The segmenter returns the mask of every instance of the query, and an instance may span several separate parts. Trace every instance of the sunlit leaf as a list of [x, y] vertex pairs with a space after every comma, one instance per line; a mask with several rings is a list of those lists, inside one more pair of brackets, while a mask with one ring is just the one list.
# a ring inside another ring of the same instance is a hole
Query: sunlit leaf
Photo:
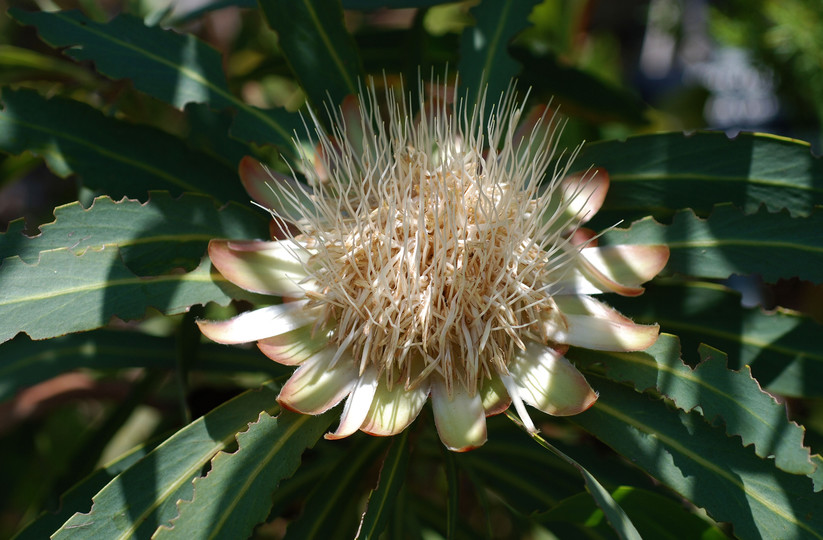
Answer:
[[191, 102], [206, 103], [217, 109], [231, 107], [238, 112], [231, 133], [240, 139], [289, 147], [293, 130], [301, 125], [297, 115], [282, 110], [263, 110], [244, 103], [228, 90], [220, 56], [216, 50], [189, 34], [180, 34], [157, 27], [147, 27], [140, 19], [122, 13], [107, 23], [93, 22], [78, 11], [44, 12], [27, 12], [13, 7], [9, 14], [22, 23], [36, 26], [42, 39], [54, 47], [66, 47], [64, 53], [78, 60], [93, 60], [97, 70], [111, 78], [130, 78], [137, 89], [180, 108]]
[[706, 278], [724, 279], [733, 274], [760, 274], [766, 281], [774, 282], [781, 278], [797, 277], [817, 283], [823, 283], [823, 265], [817, 264], [823, 253], [823, 211], [818, 211], [807, 217], [790, 217], [787, 212], [771, 213], [763, 209], [754, 214], [746, 214], [730, 205], [718, 205], [707, 219], [698, 218], [691, 210], [678, 212], [670, 225], [663, 225], [648, 217], [633, 223], [629, 229], [611, 229], [601, 237], [606, 244], [667, 244], [671, 253], [667, 267], [667, 271]]
[[227, 282], [219, 273], [213, 272], [210, 263], [206, 258], [195, 271], [149, 278], [138, 277], [127, 269], [114, 246], [108, 246], [100, 251], [90, 250], [80, 257], [65, 249], [43, 252], [37, 265], [30, 265], [15, 257], [5, 260], [0, 268], [0, 280], [4, 293], [0, 300], [0, 344], [23, 331], [34, 339], [43, 339], [79, 331], [91, 330], [106, 325], [113, 316], [128, 320], [142, 318], [150, 306], [167, 314], [183, 313], [192, 305], [213, 302], [226, 304], [233, 298], [242, 298], [247, 293]]
[[80, 529], [87, 538], [127, 539], [135, 537], [148, 537], [160, 526], [167, 523], [178, 514], [177, 501], [181, 499], [191, 500], [193, 494], [192, 480], [200, 475], [202, 467], [211, 460], [213, 456], [233, 443], [237, 433], [246, 429], [249, 424], [255, 422], [262, 410], [271, 415], [277, 411], [276, 391], [267, 387], [246, 392], [183, 428], [134, 465], [119, 475], [95, 495], [90, 513], [75, 514], [52, 536], [56, 540], [73, 537]]
[[173, 520], [171, 528], [161, 527], [153, 537], [158, 539], [169, 538], [194, 537], [207, 530], [210, 538], [234, 538], [250, 536], [254, 526], [265, 520], [271, 506], [271, 495], [281, 480], [293, 474], [300, 464], [301, 456], [306, 448], [313, 446], [335, 418], [335, 411], [320, 416], [302, 415], [283, 410], [275, 419], [264, 411], [248, 430], [237, 436], [238, 449], [230, 453], [222, 452], [216, 455], [211, 464], [209, 475], [194, 480], [194, 499], [178, 504], [180, 516]]
[[345, 29], [342, 8], [337, 0], [260, 0], [260, 5], [268, 23], [278, 34], [278, 42], [299, 82], [318, 113], [325, 117], [324, 104], [334, 107], [339, 106], [346, 95], [358, 93], [358, 83], [363, 81], [362, 67], [354, 41]]
[[530, 24], [527, 18], [537, 1], [533, 0], [522, 0], [514, 2], [484, 1], [470, 11], [477, 23], [465, 29], [461, 37], [460, 50], [460, 61], [458, 65], [462, 96], [467, 94], [470, 101], [475, 99], [488, 86], [488, 110], [492, 102], [496, 103], [500, 96], [506, 89], [512, 79], [521, 69], [520, 64], [508, 55], [508, 43], [521, 31]]
[[710, 427], [698, 413], [686, 413], [668, 408], [663, 401], [651, 399], [619, 385], [590, 375], [589, 379], [600, 392], [600, 397], [591, 409], [571, 419], [658, 480], [708, 512], [716, 521], [732, 523], [736, 536], [743, 538], [823, 538], [823, 515], [818, 510], [823, 499], [823, 494], [813, 492], [812, 482], [808, 477], [789, 474], [775, 468], [772, 462], [757, 457], [751, 447], [743, 447], [738, 439], [726, 436], [724, 428]]
[[586, 144], [575, 162], [582, 170], [590, 166], [603, 167], [608, 171], [612, 186], [604, 206], [595, 218], [597, 226], [611, 226], [621, 220], [632, 220], [649, 215], [668, 220], [676, 210], [690, 207], [702, 215], [708, 214], [716, 203], [730, 202], [751, 214], [762, 205], [773, 211], [785, 208], [794, 216], [808, 216], [816, 205], [823, 205], [823, 162], [811, 154], [809, 143], [765, 134], [741, 133], [731, 140], [723, 133], [700, 132], [690, 135], [671, 133], [635, 136], [623, 141], [606, 141]]
[[0, 150], [14, 154], [28, 151], [43, 157], [52, 171], [61, 176], [80, 175], [85, 186], [104, 191], [115, 198], [130, 196], [145, 199], [148, 189], [166, 189], [176, 195], [184, 191], [207, 192], [222, 201], [232, 200], [247, 201], [248, 197], [243, 190], [235, 171], [204, 154], [191, 150], [180, 139], [154, 128], [140, 126], [109, 117], [89, 106], [75, 101], [59, 98], [47, 99], [30, 90], [13, 90], [6, 88], [2, 94], [3, 108], [0, 112]]
[[174, 200], [167, 192], [151, 192], [148, 201], [144, 203], [134, 200], [115, 202], [110, 197], [98, 197], [87, 210], [78, 203], [72, 203], [54, 209], [55, 220], [40, 227], [41, 233], [31, 238], [18, 236], [25, 225], [22, 220], [12, 223], [5, 234], [0, 234], [0, 252], [9, 257], [16, 255], [29, 264], [36, 264], [42, 251], [64, 248], [79, 256], [91, 249], [100, 249], [107, 245], [117, 245], [127, 267], [138, 275], [158, 275], [179, 268], [189, 271], [194, 269], [205, 255], [209, 240], [216, 238], [267, 238], [269, 217], [261, 210], [234, 204], [218, 209], [215, 200], [207, 196], [187, 193]]
[[683, 363], [680, 357], [680, 345], [677, 337], [664, 334], [646, 351], [628, 353], [575, 350], [567, 354], [580, 366], [601, 364], [611, 379], [632, 383], [641, 392], [652, 388], [672, 400], [679, 409], [689, 412], [697, 408], [710, 421], [721, 420], [730, 436], [740, 436], [744, 445], [753, 444], [757, 455], [763, 458], [774, 456], [776, 467], [794, 474], [811, 475], [817, 469], [812, 462], [809, 449], [804, 446], [804, 429], [788, 420], [785, 406], [763, 391], [746, 366], [738, 372], [726, 368], [726, 356], [716, 351], [693, 369]]
[[750, 365], [753, 375], [764, 388], [777, 394], [801, 397], [823, 397], [823, 387], [817, 382], [823, 380], [823, 352], [820, 348], [820, 325], [808, 316], [784, 310], [766, 312], [759, 308], [745, 308], [741, 306], [739, 294], [719, 285], [704, 283], [680, 283], [673, 281], [660, 281], [648, 285], [645, 295], [629, 299], [613, 297], [609, 303], [632, 315], [639, 322], [659, 322], [663, 331], [677, 334], [683, 342], [683, 353], [686, 361], [692, 364], [700, 343], [708, 344], [728, 354], [730, 368], [738, 370]]

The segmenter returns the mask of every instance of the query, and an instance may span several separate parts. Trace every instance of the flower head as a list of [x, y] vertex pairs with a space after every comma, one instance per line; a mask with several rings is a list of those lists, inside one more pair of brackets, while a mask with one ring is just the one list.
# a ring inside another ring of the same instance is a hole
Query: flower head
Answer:
[[518, 124], [524, 110], [508, 91], [485, 120], [482, 103], [475, 109], [443, 99], [421, 104], [415, 119], [405, 98], [387, 92], [387, 112], [382, 117], [374, 88], [358, 102], [349, 99], [334, 117], [329, 136], [313, 116], [319, 151], [301, 160], [309, 185], [262, 170], [250, 157], [241, 164], [241, 176], [250, 194], [275, 215], [280, 241], [212, 241], [208, 249], [214, 265], [230, 280], [247, 290], [296, 299], [239, 315], [227, 321], [199, 321], [203, 334], [220, 343], [256, 342], [261, 350], [278, 363], [298, 366], [277, 397], [282, 406], [306, 414], [320, 414], [346, 399], [339, 426], [327, 438], [345, 437], [359, 430], [376, 435], [398, 434], [414, 420], [430, 395], [439, 438], [452, 450], [463, 451], [482, 445], [486, 439], [485, 416], [502, 412], [512, 403], [528, 429], [535, 430], [523, 403], [553, 415], [572, 415], [588, 409], [598, 397], [580, 372], [563, 356], [569, 346], [618, 351], [643, 350], [656, 340], [659, 327], [636, 324], [590, 296], [607, 290], [626, 295], [641, 294], [640, 284], [656, 276], [669, 258], [666, 246], [598, 246], [581, 226], [601, 205], [609, 182], [605, 171], [567, 177], [568, 165], [548, 171], [556, 150], [555, 120], [544, 107]]

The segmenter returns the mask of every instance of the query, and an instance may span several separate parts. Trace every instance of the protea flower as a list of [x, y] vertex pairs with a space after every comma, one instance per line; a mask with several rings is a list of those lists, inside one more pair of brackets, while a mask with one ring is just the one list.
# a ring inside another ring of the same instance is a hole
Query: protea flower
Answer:
[[277, 397], [285, 409], [319, 415], [346, 399], [339, 426], [325, 437], [339, 439], [360, 430], [373, 435], [399, 434], [416, 418], [430, 395], [438, 434], [449, 450], [464, 451], [483, 445], [487, 438], [485, 416], [503, 412], [512, 404], [528, 429], [537, 431], [523, 404], [557, 416], [580, 414], [598, 398], [581, 373], [563, 356], [569, 346], [612, 351], [639, 351], [653, 344], [659, 333], [658, 325], [638, 325], [589, 295], [605, 292], [634, 295], [667, 264], [667, 247], [632, 245], [597, 247], [594, 235], [579, 227], [599, 209], [609, 184], [605, 170], [567, 177], [568, 165], [547, 171], [556, 154], [555, 118], [543, 107], [516, 127], [524, 110], [507, 91], [486, 120], [482, 101], [475, 109], [438, 99], [420, 106], [415, 119], [406, 100], [387, 91], [387, 112], [382, 117], [374, 87], [360, 101], [350, 100], [333, 116], [330, 135], [312, 115], [319, 143], [316, 155], [302, 155], [302, 168], [309, 184], [264, 171], [251, 157], [241, 163], [241, 178], [254, 199], [273, 213], [279, 241], [212, 240], [208, 250], [214, 265], [228, 279], [246, 290], [282, 297], [285, 301], [222, 321], [199, 321], [202, 332], [214, 341], [230, 344], [256, 341], [261, 351], [279, 364], [298, 366]]

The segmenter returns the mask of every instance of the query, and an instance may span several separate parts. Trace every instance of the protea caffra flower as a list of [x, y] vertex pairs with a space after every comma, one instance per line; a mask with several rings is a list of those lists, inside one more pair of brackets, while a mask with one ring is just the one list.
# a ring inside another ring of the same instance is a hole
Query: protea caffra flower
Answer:
[[338, 428], [326, 438], [341, 438], [360, 430], [377, 436], [401, 433], [417, 416], [430, 395], [439, 437], [448, 448], [461, 452], [482, 445], [487, 438], [485, 417], [514, 405], [527, 428], [535, 430], [523, 403], [553, 415], [572, 415], [588, 409], [598, 397], [579, 371], [563, 355], [569, 346], [618, 351], [643, 350], [656, 341], [659, 327], [636, 324], [589, 295], [610, 291], [626, 295], [641, 294], [640, 284], [654, 277], [669, 259], [666, 246], [599, 246], [579, 227], [600, 207], [609, 181], [605, 172], [566, 177], [568, 166], [547, 171], [556, 151], [553, 119], [542, 109], [516, 127], [523, 111], [508, 91], [485, 120], [482, 107], [453, 106], [443, 100], [421, 105], [415, 119], [406, 100], [387, 92], [387, 114], [381, 116], [374, 88], [360, 102], [348, 101], [334, 118], [330, 136], [313, 116], [320, 143], [315, 162], [305, 155], [302, 164], [310, 185], [263, 172], [250, 157], [241, 164], [241, 176], [252, 197], [270, 209], [281, 226], [280, 241], [213, 240], [208, 247], [212, 262], [224, 276], [244, 289], [291, 299], [223, 321], [199, 321], [203, 334], [220, 343], [256, 342], [263, 353], [279, 363], [298, 366], [277, 397], [282, 407], [307, 414], [320, 414], [346, 399]]

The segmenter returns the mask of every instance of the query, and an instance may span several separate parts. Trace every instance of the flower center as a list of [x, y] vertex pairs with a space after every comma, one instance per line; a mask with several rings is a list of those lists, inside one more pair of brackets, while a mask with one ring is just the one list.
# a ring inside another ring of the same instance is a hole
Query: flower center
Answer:
[[366, 181], [356, 197], [350, 195], [342, 205], [337, 221], [316, 232], [317, 251], [309, 265], [320, 287], [309, 295], [313, 305], [324, 306], [327, 320], [337, 321], [334, 337], [340, 347], [349, 349], [362, 370], [374, 364], [390, 386], [398, 383], [411, 388], [435, 371], [442, 375], [449, 389], [460, 383], [473, 395], [485, 379], [496, 373], [507, 373], [507, 365], [517, 348], [524, 349], [524, 338], [548, 342], [547, 322], [557, 324], [559, 316], [548, 291], [558, 264], [534, 239], [540, 226], [535, 203], [522, 188], [522, 179], [509, 179], [504, 169], [488, 166], [476, 152], [449, 145], [433, 153], [408, 148], [395, 152], [391, 169]]

